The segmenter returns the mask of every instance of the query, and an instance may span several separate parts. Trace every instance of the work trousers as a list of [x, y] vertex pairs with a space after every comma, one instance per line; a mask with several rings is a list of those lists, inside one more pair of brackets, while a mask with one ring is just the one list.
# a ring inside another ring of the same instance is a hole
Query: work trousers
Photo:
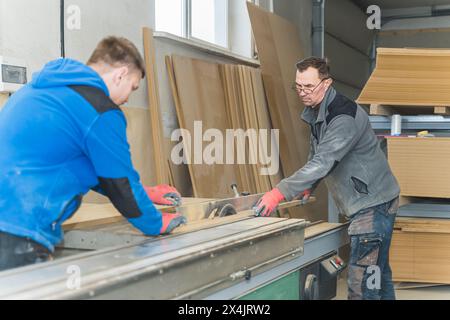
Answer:
[[389, 263], [389, 250], [391, 243], [394, 224], [398, 209], [399, 203], [399, 199], [397, 198], [389, 202], [370, 208], [361, 210], [352, 217], [348, 232], [351, 240], [351, 249], [348, 273], [348, 300], [395, 300], [395, 293], [392, 278], [392, 272]]
[[27, 265], [45, 262], [52, 259], [51, 253], [44, 247], [29, 239], [19, 237], [6, 233], [0, 232], [0, 271], [26, 266]]

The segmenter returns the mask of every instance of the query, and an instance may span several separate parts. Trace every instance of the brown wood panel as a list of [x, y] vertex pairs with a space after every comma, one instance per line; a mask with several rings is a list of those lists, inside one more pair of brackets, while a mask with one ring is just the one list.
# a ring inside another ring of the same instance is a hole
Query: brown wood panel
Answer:
[[[208, 165], [201, 160], [202, 164], [195, 164], [195, 156], [203, 156], [194, 151], [194, 121], [202, 121], [203, 132], [209, 129], [217, 129], [226, 137], [225, 130], [231, 128], [226, 113], [226, 103], [222, 80], [218, 64], [179, 56], [172, 56], [172, 62], [173, 66], [172, 85], [177, 102], [177, 113], [181, 128], [188, 130], [191, 134], [192, 140], [191, 156], [192, 164], [188, 165], [193, 185], [195, 197], [209, 197], [224, 198], [232, 196], [230, 185], [235, 183], [240, 184], [239, 174], [233, 165], [221, 164]], [[210, 143], [203, 143], [202, 150], [206, 152], [205, 147]]]
[[[120, 213], [111, 203], [84, 203], [72, 218], [66, 221], [63, 225], [64, 229], [67, 230], [85, 228], [98, 225], [102, 225], [116, 222], [124, 220], [123, 216]], [[212, 201], [215, 199], [195, 198], [183, 198], [182, 203], [187, 206]], [[171, 212], [174, 207], [166, 206], [161, 206], [157, 205], [156, 208], [159, 210]]]
[[450, 85], [450, 50], [434, 49], [400, 49], [378, 48], [377, 53], [377, 63], [376, 68], [367, 83], [358, 99], [358, 103], [365, 104], [379, 104], [399, 106], [410, 109], [417, 106], [446, 107], [450, 106], [450, 92], [448, 89]]
[[270, 137], [272, 127], [271, 124], [260, 70], [250, 67], [239, 65], [222, 65], [221, 67], [226, 98], [227, 112], [232, 129], [254, 130], [258, 136], [262, 135], [260, 130], [265, 130], [268, 134], [266, 142], [267, 144], [267, 150], [261, 148], [266, 145], [257, 142], [246, 146], [246, 158], [250, 160], [250, 155], [259, 161], [255, 164], [238, 165], [241, 177], [243, 181], [245, 190], [248, 190], [253, 193], [260, 193], [269, 191], [273, 187], [281, 181], [282, 175], [281, 166], [276, 174], [269, 176], [264, 174], [263, 169], [270, 160], [267, 156], [267, 151], [270, 151], [277, 156], [279, 147], [276, 143], [272, 144]]
[[403, 218], [398, 218], [395, 224], [395, 229], [390, 250], [390, 263], [392, 268], [394, 281], [450, 284], [450, 220], [446, 219]]
[[402, 196], [423, 197], [450, 198], [450, 169], [448, 165], [450, 162], [450, 138], [388, 138], [388, 159], [391, 168], [400, 185], [401, 192]]
[[[246, 125], [244, 111], [244, 104], [239, 76], [237, 70], [239, 66], [226, 64], [221, 66], [224, 89], [226, 94], [226, 104], [228, 120], [230, 124], [230, 128], [246, 130]], [[245, 164], [238, 164], [236, 154], [235, 159], [236, 163], [235, 168], [239, 173], [241, 184], [239, 187], [240, 192], [246, 191], [252, 193], [257, 193], [256, 181], [250, 165], [246, 162]], [[248, 159], [248, 152], [245, 153], [246, 159]]]
[[[252, 80], [252, 73], [255, 72], [253, 68], [242, 66], [238, 66], [238, 71], [244, 103], [244, 117], [246, 125], [245, 128], [248, 130], [256, 130], [256, 133], [259, 134], [258, 129], [264, 129], [259, 127], [257, 115], [256, 102]], [[258, 144], [251, 144], [249, 152], [257, 161], [257, 165], [251, 165], [252, 173], [255, 178], [256, 188], [258, 193], [266, 192], [271, 190], [270, 180], [268, 176], [262, 175], [260, 171], [262, 167]]]
[[254, 5], [247, 3], [254, 35], [256, 43], [269, 105], [269, 109], [273, 127], [280, 130], [280, 154], [285, 176], [290, 175], [300, 168], [301, 164], [307, 160], [309, 134], [305, 124], [301, 123], [300, 114], [302, 107], [298, 98], [290, 88], [295, 79], [295, 63], [304, 57], [300, 44], [300, 38], [296, 27], [286, 20]]
[[410, 234], [399, 231], [394, 231], [390, 251], [390, 264], [393, 271], [393, 279], [396, 281], [403, 281], [415, 278], [414, 277], [414, 236]]
[[440, 283], [450, 283], [450, 234], [444, 234], [416, 233], [414, 241], [415, 246], [414, 257], [415, 278], [419, 279], [423, 282]]
[[[255, 111], [257, 119], [257, 127], [261, 129], [266, 129], [270, 130], [273, 129], [269, 113], [267, 101], [265, 94], [264, 86], [262, 78], [262, 74], [260, 70], [253, 69], [251, 73], [252, 80], [253, 90], [255, 97]], [[269, 176], [270, 184], [273, 189], [278, 184], [282, 180], [283, 176], [282, 167], [281, 169], [281, 164], [279, 162], [280, 168], [277, 174]], [[279, 153], [279, 144], [270, 142], [268, 145], [269, 149], [274, 153]], [[266, 162], [267, 164], [267, 159], [264, 159]]]
[[154, 166], [157, 184], [168, 184], [170, 180], [170, 175], [168, 165], [168, 155], [165, 149], [165, 142], [163, 137], [162, 120], [160, 112], [160, 104], [158, 78], [155, 63], [156, 65], [155, 50], [153, 40], [153, 30], [147, 28], [143, 28], [144, 47], [146, 70], [147, 85], [149, 102], [149, 106], [151, 122], [151, 135], [146, 138], [153, 141], [153, 148]]
[[[247, 2], [253, 32], [257, 47], [268, 105], [273, 128], [280, 130], [280, 158], [285, 178], [292, 175], [306, 163], [308, 158], [310, 133], [309, 127], [301, 120], [300, 115], [304, 108], [295, 91], [291, 89], [296, 75], [295, 63], [304, 58], [304, 54], [300, 41], [300, 37], [296, 26], [288, 21], [257, 6]], [[290, 215], [294, 218], [303, 218], [314, 221], [326, 219], [328, 214], [328, 195], [325, 185], [321, 184], [316, 190], [317, 202], [304, 208], [295, 208]]]

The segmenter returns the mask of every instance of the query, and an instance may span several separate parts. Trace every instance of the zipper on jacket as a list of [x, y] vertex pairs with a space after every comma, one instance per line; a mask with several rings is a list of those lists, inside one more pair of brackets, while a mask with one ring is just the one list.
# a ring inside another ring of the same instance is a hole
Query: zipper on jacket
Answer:
[[76, 196], [66, 204], [61, 212], [58, 216], [56, 220], [52, 223], [52, 230], [54, 231], [56, 230], [56, 226], [60, 223], [69, 206], [75, 201], [77, 202], [77, 205], [73, 211], [70, 215], [66, 220], [70, 219], [76, 212], [80, 208], [83, 196], [81, 195], [77, 195], [79, 196]]

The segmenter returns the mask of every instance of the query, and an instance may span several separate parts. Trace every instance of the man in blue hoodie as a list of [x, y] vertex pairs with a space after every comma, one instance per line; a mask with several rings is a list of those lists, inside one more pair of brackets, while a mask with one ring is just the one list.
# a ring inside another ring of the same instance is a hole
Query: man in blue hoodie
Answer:
[[49, 260], [55, 247], [63, 238], [62, 223], [71, 217], [78, 209], [85, 194], [90, 190], [94, 190], [108, 197], [121, 214], [135, 227], [147, 235], [152, 236], [169, 233], [175, 228], [186, 222], [185, 218], [176, 214], [160, 213], [153, 204], [179, 204], [180, 196], [176, 189], [168, 186], [146, 187], [141, 184], [139, 175], [133, 168], [129, 146], [126, 135], [126, 120], [119, 106], [126, 103], [132, 92], [138, 89], [140, 81], [145, 75], [144, 62], [136, 47], [125, 38], [108, 37], [100, 42], [86, 65], [71, 59], [60, 59], [48, 63], [41, 72], [34, 75], [32, 82], [13, 95], [0, 113], [0, 271]]

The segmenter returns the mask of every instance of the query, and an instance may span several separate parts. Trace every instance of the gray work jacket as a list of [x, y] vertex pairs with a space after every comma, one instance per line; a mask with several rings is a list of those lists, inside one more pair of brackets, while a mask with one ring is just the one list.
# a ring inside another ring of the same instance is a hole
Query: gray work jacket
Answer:
[[370, 124], [367, 113], [356, 103], [336, 92], [331, 86], [319, 108], [305, 108], [301, 118], [311, 126], [311, 148], [307, 164], [290, 177], [282, 180], [277, 187], [287, 200], [292, 200], [305, 190], [314, 189], [323, 178], [341, 214], [351, 217], [360, 210], [382, 204], [392, 200], [399, 196], [400, 190], [398, 183], [391, 171], [389, 165]]

